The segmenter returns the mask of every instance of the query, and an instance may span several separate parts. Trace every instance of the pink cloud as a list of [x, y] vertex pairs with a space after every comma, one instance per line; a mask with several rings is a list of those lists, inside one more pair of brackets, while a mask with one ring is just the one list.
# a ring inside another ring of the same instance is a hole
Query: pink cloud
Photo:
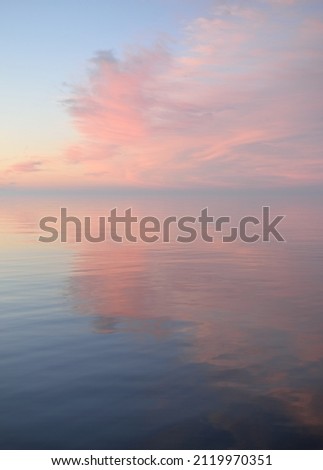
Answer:
[[27, 173], [31, 172], [40, 171], [42, 166], [43, 162], [39, 160], [30, 160], [22, 162], [13, 165], [8, 168], [7, 171], [11, 173]]

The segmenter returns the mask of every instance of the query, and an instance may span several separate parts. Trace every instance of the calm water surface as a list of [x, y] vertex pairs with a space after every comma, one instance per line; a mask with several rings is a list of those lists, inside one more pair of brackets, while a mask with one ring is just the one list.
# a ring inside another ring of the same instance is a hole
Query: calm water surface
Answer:
[[[298, 196], [278, 197], [187, 195], [100, 196], [87, 199], [75, 196], [45, 197], [1, 196], [0, 343], [0, 447], [4, 449], [134, 449], [149, 448], [234, 449], [323, 448], [323, 220], [320, 197]], [[262, 205], [270, 203], [274, 214], [287, 214], [281, 229], [287, 241], [249, 244], [238, 242], [230, 244], [197, 242], [190, 244], [99, 243], [40, 244], [38, 223], [40, 216], [57, 215], [61, 206], [66, 206], [73, 215], [104, 215], [115, 206], [121, 211], [130, 206], [138, 216], [196, 215], [207, 205], [212, 215], [260, 215]]]

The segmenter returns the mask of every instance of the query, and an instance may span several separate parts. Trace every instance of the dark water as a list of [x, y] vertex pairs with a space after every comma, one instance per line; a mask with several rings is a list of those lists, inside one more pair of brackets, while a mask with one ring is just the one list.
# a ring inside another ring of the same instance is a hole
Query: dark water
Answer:
[[[139, 449], [144, 448], [233, 449], [323, 448], [323, 221], [320, 196], [250, 196], [178, 195], [172, 196], [99, 196], [87, 200], [76, 196], [56, 197], [1, 197], [1, 261], [0, 290], [1, 294], [0, 391], [0, 448], [27, 449]], [[62, 204], [74, 215], [104, 215], [114, 207], [122, 209], [129, 207], [138, 215], [198, 215], [199, 210], [208, 205], [211, 215], [259, 215], [262, 204], [270, 203], [273, 213], [287, 215], [281, 227], [287, 242], [212, 244], [197, 241], [193, 244], [91, 243], [43, 244], [38, 241], [38, 221], [40, 216], [56, 214]]]

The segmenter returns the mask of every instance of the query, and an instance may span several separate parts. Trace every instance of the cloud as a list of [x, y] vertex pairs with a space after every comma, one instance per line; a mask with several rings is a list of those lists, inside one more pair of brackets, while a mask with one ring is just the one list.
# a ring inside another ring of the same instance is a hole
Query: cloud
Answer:
[[[318, 181], [322, 178], [323, 168], [320, 152], [322, 141], [319, 130], [322, 113], [321, 83], [323, 78], [322, 55], [317, 36], [322, 35], [321, 22], [295, 15], [292, 25], [288, 16], [280, 16], [280, 25], [276, 25], [277, 15], [269, 10], [244, 8], [232, 3], [231, 8], [216, 9], [214, 16], [197, 18], [186, 27], [180, 53], [171, 52], [162, 43], [152, 48], [127, 52], [122, 60], [118, 60], [109, 52], [99, 52], [92, 61], [93, 66], [87, 85], [76, 89], [66, 104], [76, 127], [84, 139], [77, 153], [68, 150], [69, 159], [84, 164], [88, 173], [106, 175], [109, 182], [120, 184], [129, 182], [140, 185], [188, 185], [192, 184], [217, 186], [228, 185], [276, 185]], [[315, 21], [315, 35], [308, 25]]]
[[12, 173], [28, 173], [33, 172], [40, 171], [43, 164], [43, 162], [39, 160], [27, 160], [29, 161], [24, 161], [10, 166], [7, 170], [7, 172]]

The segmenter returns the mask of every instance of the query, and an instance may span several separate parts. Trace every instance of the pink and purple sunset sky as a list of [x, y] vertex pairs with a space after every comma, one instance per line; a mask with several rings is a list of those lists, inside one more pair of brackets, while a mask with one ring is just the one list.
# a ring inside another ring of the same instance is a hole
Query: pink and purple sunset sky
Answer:
[[261, 188], [320, 186], [323, 182], [323, 92], [323, 0], [118, 0], [58, 0], [54, 2], [10, 0], [2, 3], [0, 24], [1, 76], [1, 137], [0, 186], [9, 187], [53, 188], [58, 187], [105, 187], [190, 188], [194, 187]]

